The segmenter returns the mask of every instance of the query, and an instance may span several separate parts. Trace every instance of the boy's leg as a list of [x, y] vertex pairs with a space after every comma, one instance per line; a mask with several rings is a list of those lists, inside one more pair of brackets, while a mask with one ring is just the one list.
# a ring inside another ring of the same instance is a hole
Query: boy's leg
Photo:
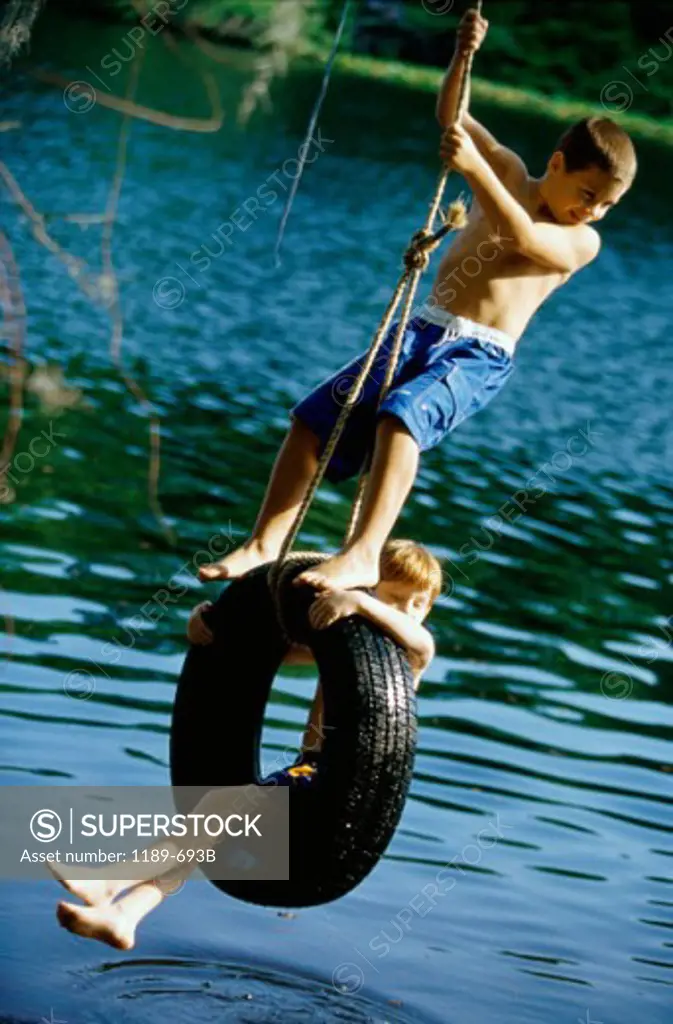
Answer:
[[106, 869], [102, 868], [87, 869], [78, 868], [79, 879], [66, 878], [63, 867], [56, 863], [48, 863], [47, 867], [58, 881], [71, 893], [91, 905], [98, 905], [112, 902], [122, 891], [140, 884], [141, 879], [127, 880], [116, 880], [108, 879]]
[[244, 544], [229, 555], [218, 561], [201, 567], [199, 571], [200, 578], [205, 581], [238, 577], [259, 565], [272, 561], [276, 558], [317, 468], [319, 440], [315, 433], [299, 420], [294, 419], [275, 462], [262, 506], [250, 537]]
[[381, 551], [397, 519], [415, 478], [419, 457], [419, 445], [397, 416], [382, 415], [378, 422], [374, 452], [361, 509], [352, 538], [342, 552], [323, 563], [317, 568], [300, 574], [295, 580], [295, 584], [307, 583], [319, 589], [329, 588], [340, 589], [374, 586], [379, 580]]
[[324, 708], [322, 688], [322, 684], [319, 682], [311, 708], [308, 722], [302, 739], [301, 750], [301, 754], [315, 753], [321, 750], [324, 737], [323, 721], [324, 713]]
[[131, 949], [135, 942], [135, 930], [139, 922], [164, 899], [164, 894], [159, 884], [152, 882], [145, 882], [136, 885], [127, 895], [115, 903], [86, 907], [60, 902], [57, 908], [57, 916], [61, 925], [75, 934], [99, 940], [119, 949]]
[[[179, 861], [178, 856], [190, 839], [168, 837], [145, 847], [146, 856], [136, 867], [134, 879], [114, 880], [105, 878], [105, 869], [79, 869], [80, 878], [76, 880], [66, 878], [60, 865], [50, 863], [46, 866], [63, 886], [86, 902], [99, 908], [113, 900], [122, 891], [139, 887], [142, 883], [151, 882], [161, 885], [160, 879], [167, 874], [172, 879], [184, 880], [197, 868], [197, 862], [186, 859]], [[223, 798], [221, 789], [210, 790], [200, 799], [193, 812], [205, 819], [210, 813], [223, 815], [228, 809], [226, 794]], [[199, 837], [199, 849], [209, 849], [217, 844], [215, 837], [206, 834]], [[153, 859], [150, 851], [157, 851], [157, 858]]]

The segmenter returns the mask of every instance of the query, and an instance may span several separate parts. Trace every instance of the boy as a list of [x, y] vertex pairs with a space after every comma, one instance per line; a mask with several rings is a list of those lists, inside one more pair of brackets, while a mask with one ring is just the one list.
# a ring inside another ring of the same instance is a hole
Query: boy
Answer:
[[[317, 629], [327, 628], [341, 618], [356, 614], [369, 618], [405, 648], [417, 687], [423, 672], [434, 656], [433, 635], [421, 624], [441, 591], [442, 577], [440, 563], [427, 549], [411, 541], [398, 539], [387, 542], [382, 552], [380, 577], [375, 596], [354, 590], [321, 592], [310, 608], [310, 623]], [[179, 887], [197, 864], [188, 861], [176, 870], [173, 855], [180, 847], [178, 842], [168, 840], [151, 846], [160, 850], [167, 849], [168, 858], [164, 861], [166, 880], [158, 864], [147, 859], [147, 880], [108, 880], [104, 870], [79, 871], [80, 879], [66, 880], [55, 863], [47, 865], [60, 883], [90, 906], [84, 907], [63, 901], [57, 905], [57, 917], [62, 926], [80, 936], [94, 938], [120, 949], [131, 949], [135, 942], [135, 930], [140, 921], [163, 900], [164, 895]], [[319, 686], [312, 708], [310, 720], [302, 742], [302, 753], [296, 765], [275, 773], [265, 782], [284, 785], [307, 784], [316, 773], [322, 738], [322, 694]], [[191, 643], [202, 644], [212, 642], [213, 636], [203, 620], [202, 613], [208, 606], [206, 602], [193, 609], [186, 632]], [[313, 663], [310, 649], [297, 645], [289, 651], [286, 663]], [[217, 813], [215, 791], [202, 799], [193, 811], [200, 814]], [[123, 898], [113, 902], [124, 890], [129, 890]]]
[[[381, 556], [380, 579], [372, 595], [361, 590], [321, 590], [311, 606], [309, 617], [312, 626], [317, 629], [326, 628], [342, 618], [358, 613], [378, 625], [404, 648], [412, 670], [415, 687], [434, 656], [434, 643], [431, 633], [421, 625], [441, 591], [442, 571], [439, 561], [424, 547], [410, 540], [394, 539], [385, 543]], [[317, 769], [323, 734], [322, 729], [323, 706], [322, 689], [319, 684], [312, 707], [309, 722], [303, 738], [300, 759], [292, 767], [273, 773], [276, 784], [287, 785], [296, 778], [310, 779]], [[187, 626], [187, 636], [194, 645], [212, 642], [212, 633], [203, 621], [202, 614], [210, 605], [205, 601], [193, 610]], [[310, 648], [297, 644], [291, 647], [284, 664], [315, 664]]]
[[[362, 509], [352, 537], [341, 553], [297, 577], [296, 583], [340, 590], [374, 586], [378, 579], [379, 555], [414, 481], [420, 452], [436, 445], [451, 430], [490, 401], [511, 375], [516, 344], [531, 317], [553, 292], [597, 256], [601, 240], [592, 225], [623, 197], [636, 175], [636, 156], [629, 136], [608, 118], [588, 118], [571, 127], [560, 139], [541, 179], [531, 178], [519, 156], [499, 144], [485, 128], [466, 113], [461, 124], [453, 123], [466, 57], [480, 47], [489, 24], [475, 11], [469, 11], [460, 23], [455, 53], [438, 94], [437, 117], [444, 131], [440, 152], [443, 159], [465, 177], [475, 196], [467, 224], [444, 255], [429, 300], [408, 327], [393, 387], [377, 414], [377, 400], [382, 374], [368, 378], [325, 476], [335, 482], [357, 474], [373, 443], [373, 454]], [[339, 411], [339, 400], [360, 369], [361, 357], [318, 388], [294, 409], [293, 423], [277, 458], [260, 513], [249, 540], [227, 557], [200, 569], [201, 580], [237, 577], [257, 565], [275, 559], [310, 482]], [[383, 348], [387, 352], [396, 329], [393, 325]]]

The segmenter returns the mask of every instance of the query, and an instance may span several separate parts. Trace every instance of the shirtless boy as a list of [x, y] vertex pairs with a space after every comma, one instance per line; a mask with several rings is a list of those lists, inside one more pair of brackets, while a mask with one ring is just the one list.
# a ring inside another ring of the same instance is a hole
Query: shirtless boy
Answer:
[[[455, 52], [437, 97], [437, 118], [443, 130], [441, 158], [464, 177], [475, 195], [468, 222], [443, 257], [428, 301], [409, 324], [393, 386], [379, 411], [376, 407], [382, 375], [371, 374], [353, 411], [325, 476], [334, 483], [356, 475], [374, 446], [362, 509], [351, 539], [341, 552], [295, 578], [318, 589], [347, 589], [374, 586], [379, 579], [379, 556], [415, 479], [420, 452], [431, 448], [466, 418], [484, 407], [501, 389], [513, 370], [515, 347], [532, 316], [554, 291], [599, 255], [600, 239], [594, 227], [628, 190], [636, 173], [636, 154], [628, 135], [609, 118], [589, 117], [570, 127], [558, 142], [541, 178], [532, 178], [518, 155], [503, 146], [468, 113], [457, 124], [455, 114], [466, 59], [480, 47], [489, 23], [472, 9], [460, 23]], [[203, 581], [238, 577], [255, 566], [275, 559], [310, 482], [340, 409], [343, 383], [355, 379], [363, 355], [317, 388], [294, 409], [291, 427], [278, 456], [260, 513], [250, 538], [229, 556], [199, 570]], [[387, 353], [395, 332], [394, 324], [383, 347]], [[468, 277], [468, 262], [479, 270]]]

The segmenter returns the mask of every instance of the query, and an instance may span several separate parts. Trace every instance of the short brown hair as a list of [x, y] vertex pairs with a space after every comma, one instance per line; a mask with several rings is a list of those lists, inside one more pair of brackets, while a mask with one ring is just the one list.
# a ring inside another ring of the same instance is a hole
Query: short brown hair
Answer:
[[389, 581], [398, 581], [410, 583], [430, 592], [433, 603], [442, 591], [442, 570], [439, 561], [428, 549], [412, 540], [402, 539], [394, 539], [388, 541], [383, 548], [380, 565], [381, 579]]
[[564, 153], [566, 170], [570, 173], [581, 170], [594, 165], [606, 172], [616, 181], [627, 186], [631, 185], [637, 171], [637, 160], [634, 145], [628, 134], [617, 124], [608, 117], [586, 117], [567, 129], [557, 143], [556, 150]]

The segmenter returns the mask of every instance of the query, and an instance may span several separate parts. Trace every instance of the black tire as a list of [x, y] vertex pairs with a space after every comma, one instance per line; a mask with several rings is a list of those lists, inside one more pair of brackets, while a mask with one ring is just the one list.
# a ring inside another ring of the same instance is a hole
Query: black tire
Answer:
[[[286, 628], [293, 638], [312, 647], [323, 686], [326, 734], [317, 778], [304, 788], [290, 788], [290, 881], [213, 881], [220, 890], [245, 901], [268, 906], [297, 907], [316, 905], [336, 899], [356, 887], [374, 867], [390, 842], [399, 821], [411, 780], [416, 738], [415, 699], [411, 669], [400, 647], [370, 622], [359, 616], [341, 620], [326, 630], [313, 631], [308, 622], [308, 609], [314, 595], [310, 588], [290, 585], [294, 576], [320, 559], [309, 556], [284, 568], [280, 594]], [[190, 648], [176, 691], [170, 741], [170, 769], [172, 786], [231, 786], [261, 783], [259, 752], [264, 711], [273, 680], [289, 646], [277, 619], [267, 578], [269, 566], [264, 566], [231, 583], [206, 615], [216, 637], [213, 645]]]

